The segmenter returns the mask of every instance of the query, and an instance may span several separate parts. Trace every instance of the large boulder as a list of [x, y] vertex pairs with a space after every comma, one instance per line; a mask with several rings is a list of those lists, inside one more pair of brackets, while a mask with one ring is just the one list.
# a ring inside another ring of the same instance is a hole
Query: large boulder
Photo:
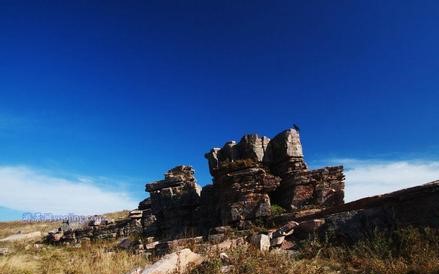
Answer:
[[286, 160], [290, 158], [302, 158], [303, 156], [302, 146], [301, 144], [299, 132], [295, 129], [291, 128], [284, 131], [275, 136], [268, 144], [266, 152], [264, 156], [264, 162], [270, 165]]
[[262, 136], [261, 137], [256, 134], [249, 134], [243, 136], [240, 141], [237, 145], [239, 153], [239, 159], [249, 159], [258, 162], [262, 162], [267, 147], [270, 140], [268, 137]]

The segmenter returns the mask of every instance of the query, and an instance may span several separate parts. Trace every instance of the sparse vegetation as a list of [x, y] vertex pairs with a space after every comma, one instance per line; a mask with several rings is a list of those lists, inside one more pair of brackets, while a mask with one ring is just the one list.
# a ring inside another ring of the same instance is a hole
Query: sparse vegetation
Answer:
[[[106, 241], [79, 246], [54, 246], [39, 244], [32, 241], [21, 241], [17, 242], [0, 242], [0, 247], [8, 248], [11, 253], [5, 256], [0, 256], [0, 274], [53, 274], [57, 273], [74, 274], [87, 274], [91, 273], [102, 274], [125, 273], [136, 267], [148, 265], [149, 261], [145, 255], [138, 255], [122, 250], [118, 250], [114, 249], [117, 242]], [[9, 222], [7, 223], [0, 223], [0, 235], [5, 236], [17, 233], [17, 231], [26, 232], [37, 231], [35, 230], [46, 232], [60, 225], [55, 223], [37, 223]]]
[[272, 204], [271, 207], [271, 212], [272, 216], [278, 216], [286, 212], [286, 210], [280, 206], [275, 204]]
[[[227, 273], [235, 274], [258, 273], [262, 274], [283, 273], [293, 274], [298, 273], [304, 274], [319, 273], [343, 273], [416, 274], [439, 273], [439, 230], [426, 229], [405, 228], [390, 234], [376, 233], [352, 246], [347, 246], [330, 240], [320, 241], [313, 237], [299, 242], [297, 251], [281, 251], [261, 252], [252, 246], [242, 245], [227, 251], [232, 266]], [[150, 263], [145, 255], [137, 255], [123, 250], [115, 249], [116, 242], [107, 241], [78, 246], [50, 246], [21, 241], [12, 243], [0, 242], [0, 247], [8, 247], [11, 251], [10, 255], [0, 256], [0, 274], [35, 273], [52, 274], [59, 273], [78, 274], [95, 273], [102, 274], [125, 273], [139, 266], [145, 266]], [[0, 235], [6, 236], [17, 231], [29, 232], [38, 229], [47, 231], [54, 223], [29, 224], [17, 222], [0, 224]], [[189, 272], [191, 274], [219, 274], [225, 265], [221, 260], [218, 251], [207, 255], [209, 259], [199, 267]]]
[[128, 210], [124, 210], [116, 212], [108, 213], [103, 214], [103, 216], [109, 219], [112, 219], [117, 220], [127, 218], [128, 215], [130, 211]]
[[[302, 241], [297, 252], [260, 252], [252, 247], [239, 247], [227, 252], [234, 267], [228, 273], [234, 274], [255, 273], [267, 274], [271, 273], [290, 274], [332, 273], [397, 274], [439, 274], [439, 231], [430, 229], [422, 229], [408, 228], [396, 231], [390, 235], [382, 233], [375, 233], [372, 237], [363, 240], [352, 246], [336, 245], [328, 241], [319, 241], [315, 237]], [[197, 269], [193, 270], [190, 274], [213, 273], [221, 273], [222, 262], [219, 258], [219, 254], [210, 254], [209, 260]]]

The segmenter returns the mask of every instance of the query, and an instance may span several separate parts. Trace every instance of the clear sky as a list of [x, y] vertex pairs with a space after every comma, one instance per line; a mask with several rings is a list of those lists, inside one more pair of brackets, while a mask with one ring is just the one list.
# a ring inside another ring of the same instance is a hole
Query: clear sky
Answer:
[[354, 198], [420, 183], [439, 176], [439, 53], [439, 1], [126, 1], [33, 1], [0, 0], [0, 187], [0, 220], [16, 218], [16, 211], [56, 211], [60, 202], [66, 204], [64, 211], [74, 212], [75, 208], [105, 211], [132, 206], [146, 195], [144, 185], [147, 181], [160, 179], [166, 170], [178, 164], [194, 165], [199, 183], [204, 185], [210, 182], [206, 160], [202, 157], [209, 149], [231, 139], [239, 140], [244, 133], [257, 133], [271, 137], [295, 123], [300, 125], [305, 158], [313, 167], [342, 163], [348, 168], [347, 196]]

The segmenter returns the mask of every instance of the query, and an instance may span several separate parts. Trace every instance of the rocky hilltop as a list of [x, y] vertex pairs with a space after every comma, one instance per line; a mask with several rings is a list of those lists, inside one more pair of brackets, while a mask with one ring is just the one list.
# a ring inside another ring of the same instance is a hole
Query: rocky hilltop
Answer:
[[[141, 235], [141, 240], [128, 245], [138, 251], [161, 254], [190, 245], [216, 244], [229, 239], [228, 246], [245, 242], [251, 242], [262, 250], [278, 248], [287, 250], [293, 248], [295, 240], [302, 239], [311, 233], [323, 236], [330, 234], [333, 240], [341, 240], [346, 243], [358, 241], [362, 237], [377, 229], [385, 231], [403, 227], [439, 227], [439, 181], [387, 194], [362, 199], [344, 204], [344, 175], [342, 166], [328, 167], [310, 170], [305, 162], [299, 131], [293, 128], [284, 131], [272, 138], [252, 134], [243, 136], [239, 142], [231, 141], [226, 143], [220, 148], [213, 148], [205, 155], [213, 181], [202, 188], [197, 184], [194, 168], [184, 165], [175, 167], [166, 172], [163, 179], [145, 184], [149, 197], [139, 203], [139, 207], [123, 220], [105, 220], [93, 221], [79, 228], [74, 228], [68, 224], [49, 234], [46, 240], [50, 243], [78, 243], [85, 241]], [[254, 227], [263, 227], [266, 232], [254, 235]]]

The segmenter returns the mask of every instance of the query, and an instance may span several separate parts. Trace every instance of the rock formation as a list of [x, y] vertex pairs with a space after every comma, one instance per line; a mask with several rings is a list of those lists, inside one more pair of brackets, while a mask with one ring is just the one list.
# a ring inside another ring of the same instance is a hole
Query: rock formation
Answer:
[[188, 166], [178, 166], [168, 171], [165, 175], [165, 179], [147, 184], [146, 189], [150, 194], [150, 198], [143, 201], [139, 204], [139, 210], [143, 211], [142, 223], [145, 235], [176, 235], [191, 232], [203, 233], [214, 227], [224, 225], [232, 225], [242, 229], [255, 220], [271, 216], [271, 204], [277, 204], [288, 210], [295, 210], [312, 207], [317, 208], [342, 204], [344, 195], [344, 179], [342, 167], [331, 167], [315, 170], [309, 170], [303, 158], [303, 153], [299, 133], [296, 129], [289, 129], [280, 133], [271, 140], [267, 137], [251, 134], [243, 136], [239, 142], [231, 141], [225, 143], [222, 148], [213, 148], [206, 154], [213, 183], [204, 187], [201, 192], [196, 182], [193, 169]]
[[[210, 172], [214, 178], [213, 185], [215, 188], [216, 183], [224, 180], [224, 174], [229, 174], [236, 171], [240, 168], [261, 168], [265, 170], [267, 175], [279, 177], [280, 182], [279, 187], [275, 187], [265, 192], [270, 194], [271, 202], [281, 206], [288, 210], [295, 210], [310, 207], [321, 207], [339, 205], [344, 203], [344, 182], [343, 167], [331, 167], [315, 170], [308, 170], [307, 166], [303, 158], [303, 152], [299, 132], [293, 128], [281, 132], [272, 139], [265, 137], [261, 137], [255, 134], [244, 136], [239, 143], [232, 141], [225, 144], [221, 149], [215, 148], [205, 155], [208, 160]], [[237, 166], [235, 170], [229, 171], [230, 166]], [[241, 162], [245, 162], [246, 166], [242, 166]], [[218, 195], [222, 195], [220, 190]]]
[[223, 225], [231, 224], [244, 225], [245, 220], [253, 220], [258, 218], [271, 216], [271, 206], [269, 193], [274, 191], [278, 187], [280, 182], [279, 178], [271, 174], [259, 163], [249, 159], [250, 160], [237, 160], [233, 162], [226, 162], [221, 164], [220, 168], [216, 169], [215, 174], [216, 174], [213, 185], [203, 188], [202, 197], [201, 210], [207, 213], [203, 216], [208, 216], [208, 221], [210, 224]]
[[81, 238], [90, 238], [95, 239], [126, 236], [133, 231], [140, 231], [145, 237], [177, 238], [182, 235], [193, 234], [204, 234], [219, 226], [232, 226], [242, 229], [255, 222], [264, 221], [272, 215], [272, 205], [276, 204], [291, 212], [312, 208], [319, 209], [343, 204], [344, 179], [342, 167], [330, 167], [314, 170], [308, 170], [303, 154], [299, 133], [295, 128], [283, 131], [270, 140], [268, 137], [251, 134], [243, 136], [238, 143], [231, 141], [225, 143], [222, 148], [213, 148], [206, 154], [213, 183], [201, 189], [197, 184], [192, 167], [182, 165], [171, 169], [164, 175], [164, 179], [146, 184], [146, 190], [151, 196], [140, 202], [137, 210], [131, 211], [128, 219], [112, 223], [93, 223], [79, 229], [68, 229], [52, 233], [49, 238], [53, 241], [75, 241]]
[[[402, 227], [428, 227], [439, 228], [439, 181], [383, 195], [375, 196], [344, 204], [344, 182], [343, 167], [340, 166], [309, 170], [304, 160], [302, 146], [298, 130], [293, 128], [282, 132], [272, 139], [254, 134], [246, 135], [237, 143], [233, 141], [228, 142], [221, 148], [213, 148], [206, 156], [213, 182], [202, 189], [197, 185], [192, 166], [178, 166], [165, 173], [163, 180], [146, 184], [146, 191], [150, 193], [150, 197], [140, 202], [138, 209], [131, 211], [126, 219], [118, 220], [95, 219], [80, 227], [75, 227], [67, 223], [59, 229], [50, 233], [46, 239], [49, 243], [79, 243], [84, 241], [125, 237], [118, 247], [158, 256], [190, 246], [195, 246], [219, 251], [248, 242], [264, 251], [272, 249], [294, 249], [297, 245], [297, 241], [308, 238], [311, 234], [342, 241], [348, 243], [358, 241], [376, 230], [389, 231]], [[265, 225], [266, 233], [254, 233], [254, 225]], [[285, 212], [273, 214], [273, 205], [281, 206]], [[133, 234], [142, 235], [141, 239], [131, 240]], [[196, 237], [184, 238], [185, 235], [196, 235]]]
[[[146, 189], [150, 194], [150, 211], [144, 211], [144, 224], [147, 228], [151, 225], [156, 226], [153, 230], [165, 235], [176, 235], [194, 230], [196, 226], [193, 213], [199, 205], [200, 195], [201, 188], [196, 183], [194, 175], [194, 170], [189, 166], [178, 166], [165, 173], [165, 179], [160, 181], [153, 182], [146, 185]], [[142, 206], [148, 210], [146, 201]]]

